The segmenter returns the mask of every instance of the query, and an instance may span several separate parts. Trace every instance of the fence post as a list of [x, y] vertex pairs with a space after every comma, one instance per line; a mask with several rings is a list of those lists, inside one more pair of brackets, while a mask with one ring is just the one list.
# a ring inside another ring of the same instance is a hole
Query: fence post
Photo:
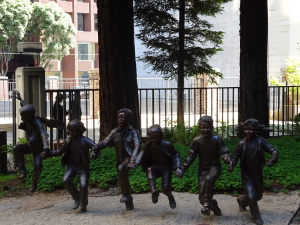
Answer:
[[7, 145], [7, 132], [5, 131], [0, 131], [0, 173], [7, 173], [7, 154], [6, 149], [7, 148], [3, 147]]

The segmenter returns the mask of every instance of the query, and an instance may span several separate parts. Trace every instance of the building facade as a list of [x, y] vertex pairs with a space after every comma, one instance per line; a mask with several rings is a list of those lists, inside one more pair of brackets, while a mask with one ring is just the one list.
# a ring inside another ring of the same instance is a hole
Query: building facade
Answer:
[[[300, 39], [300, 15], [299, 11], [300, 7], [300, 0], [268, 0], [268, 76], [271, 76], [281, 78], [285, 76], [286, 60], [288, 58], [293, 58], [300, 59], [300, 47], [299, 43]], [[221, 47], [224, 51], [220, 52], [212, 58], [209, 62], [214, 68], [218, 68], [223, 75], [224, 79], [219, 81], [221, 86], [234, 86], [239, 85], [240, 68], [239, 64], [240, 52], [240, 39], [239, 32], [240, 28], [239, 24], [240, 8], [240, 0], [234, 0], [224, 5], [224, 12], [208, 20], [214, 25], [214, 29], [225, 32], [224, 35], [223, 43]]]
[[[63, 10], [70, 15], [77, 31], [76, 36], [76, 43], [75, 48], [71, 50], [69, 55], [64, 57], [62, 61], [54, 60], [50, 62], [53, 66], [50, 70], [46, 69], [46, 76], [58, 76], [61, 78], [89, 78], [89, 71], [99, 67], [98, 48], [98, 28], [97, 9], [96, 0], [54, 0]], [[45, 4], [49, 2], [53, 2], [53, 0], [34, 0], [34, 2], [39, 2]]]

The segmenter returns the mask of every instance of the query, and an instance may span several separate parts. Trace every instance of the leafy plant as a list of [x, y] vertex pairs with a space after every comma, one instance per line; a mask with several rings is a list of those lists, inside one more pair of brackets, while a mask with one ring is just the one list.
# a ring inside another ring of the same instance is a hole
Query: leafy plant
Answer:
[[[280, 151], [280, 156], [277, 164], [271, 167], [264, 167], [264, 185], [265, 189], [275, 192], [287, 192], [300, 186], [300, 176], [299, 172], [300, 168], [299, 160], [300, 156], [300, 143], [296, 141], [294, 137], [285, 136], [280, 138], [271, 138], [267, 140]], [[117, 186], [118, 182], [115, 157], [116, 159], [115, 151], [112, 147], [103, 150], [99, 159], [91, 161], [90, 170], [90, 183], [91, 187], [98, 187], [104, 190]], [[62, 181], [65, 169], [61, 166], [60, 157], [46, 159], [43, 163], [44, 167], [38, 185], [38, 191], [52, 191], [56, 189], [64, 188]], [[230, 193], [235, 195], [241, 192], [242, 188], [239, 165], [238, 164], [232, 173], [227, 172], [227, 166], [222, 161], [222, 174], [216, 183], [215, 190], [218, 193]], [[181, 180], [173, 175], [172, 186], [175, 191], [197, 193], [198, 191], [198, 156]], [[139, 166], [136, 170], [129, 171], [131, 187], [133, 193], [139, 193], [149, 191], [146, 175]], [[181, 144], [173, 144], [179, 153], [182, 162], [184, 162], [189, 152], [189, 146]], [[224, 139], [224, 141], [230, 152], [233, 152], [235, 147], [240, 140], [239, 138]], [[27, 165], [29, 175], [25, 182], [28, 188], [31, 183], [31, 173], [33, 169], [32, 162]], [[161, 179], [157, 179], [157, 187], [161, 188]], [[270, 158], [270, 154], [266, 154], [266, 160]]]
[[172, 143], [176, 143], [185, 145], [189, 145], [192, 141], [198, 134], [199, 133], [199, 129], [197, 125], [190, 127], [183, 123], [178, 123], [175, 121], [167, 120], [167, 126], [164, 128], [163, 128], [165, 139], [171, 141]]
[[[300, 63], [299, 59], [287, 58], [289, 59], [286, 59], [287, 68], [286, 66], [285, 77], [286, 80], [289, 84], [289, 86], [300, 86]], [[300, 102], [300, 100], [298, 98], [298, 94], [300, 91], [298, 87], [289, 87], [288, 90], [289, 104], [299, 104]], [[277, 78], [271, 76], [270, 79], [270, 81], [271, 85], [280, 86], [284, 86], [285, 84]]]

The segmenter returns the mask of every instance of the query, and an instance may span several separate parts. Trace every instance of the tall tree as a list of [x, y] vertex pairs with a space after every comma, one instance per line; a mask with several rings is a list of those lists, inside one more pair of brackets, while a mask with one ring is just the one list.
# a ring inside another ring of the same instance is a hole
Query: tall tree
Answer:
[[75, 38], [76, 30], [71, 18], [69, 14], [64, 12], [61, 7], [58, 6], [57, 3], [51, 2], [44, 4], [36, 2], [32, 4], [33, 9], [32, 18], [27, 29], [27, 30], [31, 37], [39, 37], [41, 42], [43, 43], [43, 51], [40, 59], [42, 67], [47, 68], [51, 68], [52, 66], [50, 62], [52, 60], [61, 60], [64, 56], [69, 54], [69, 51], [75, 47]]
[[139, 128], [140, 121], [139, 117], [138, 96], [135, 56], [134, 37], [133, 8], [133, 0], [98, 0], [97, 4], [98, 8], [98, 25], [100, 77], [100, 116], [101, 120], [100, 125], [100, 139], [108, 135], [111, 130], [117, 126], [117, 111], [120, 109], [125, 107], [131, 109], [133, 113], [133, 117], [131, 123], [134, 127]]
[[203, 16], [215, 16], [222, 11], [222, 4], [231, 0], [204, 0], [200, 1], [192, 0], [135, 0], [135, 13], [136, 25], [140, 28], [140, 33], [136, 35], [148, 49], [140, 59], [144, 62], [152, 66], [153, 71], [160, 73], [164, 78], [171, 79], [177, 79], [179, 88], [177, 106], [178, 118], [178, 122], [183, 122], [183, 97], [184, 77], [199, 75], [207, 75], [211, 82], [214, 82], [216, 77], [221, 77], [221, 73], [214, 70], [208, 63], [209, 58], [221, 50], [220, 45], [222, 41], [223, 32], [211, 30], [213, 25], [203, 19]]
[[0, 63], [0, 76], [6, 76], [8, 69], [8, 63], [13, 57], [17, 47], [17, 43], [22, 41], [25, 37], [27, 26], [31, 17], [32, 8], [30, 0], [1, 0], [0, 3]]
[[75, 40], [75, 28], [70, 16], [66, 13], [55, 3], [51, 2], [46, 4], [36, 3], [32, 4], [30, 0], [2, 0], [0, 3], [0, 21], [1, 19], [0, 28], [0, 75], [6, 76], [8, 68], [8, 63], [13, 57], [16, 51], [18, 42], [40, 39], [43, 44], [43, 52], [41, 58], [41, 65], [45, 68], [51, 66], [49, 62], [53, 59], [61, 60], [63, 56], [68, 55], [70, 49], [74, 48]]
[[268, 101], [267, 62], [268, 25], [268, 13], [267, 0], [241, 0], [240, 9], [240, 85], [240, 94], [239, 121], [243, 121], [248, 118], [256, 118], [262, 123], [268, 126], [269, 122], [268, 107]]

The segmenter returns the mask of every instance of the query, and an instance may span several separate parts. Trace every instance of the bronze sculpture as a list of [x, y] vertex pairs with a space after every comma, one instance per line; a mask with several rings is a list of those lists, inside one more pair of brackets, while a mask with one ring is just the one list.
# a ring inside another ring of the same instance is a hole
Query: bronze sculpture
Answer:
[[33, 157], [34, 169], [32, 173], [32, 184], [30, 188], [30, 192], [35, 192], [37, 188], [37, 183], [41, 173], [42, 169], [42, 160], [39, 154], [44, 151], [47, 152], [49, 149], [49, 143], [47, 134], [43, 126], [42, 122], [42, 118], [35, 116], [35, 108], [30, 104], [26, 104], [21, 97], [19, 92], [15, 89], [15, 96], [20, 102], [21, 107], [19, 111], [20, 111], [21, 119], [22, 121], [18, 128], [24, 130], [27, 138], [27, 143], [23, 144], [18, 144], [13, 147], [13, 151], [15, 160], [15, 164], [18, 168], [20, 173], [19, 179], [23, 179], [27, 176], [27, 172], [24, 159], [24, 154], [32, 154]]
[[265, 166], [266, 162], [264, 155], [265, 152], [269, 152], [272, 156], [266, 166], [271, 166], [277, 162], [279, 155], [278, 150], [271, 145], [263, 138], [257, 135], [257, 130], [260, 126], [258, 120], [252, 118], [247, 120], [242, 124], [244, 138], [239, 142], [232, 156], [232, 164], [230, 168], [232, 172], [239, 159], [240, 161], [241, 175], [244, 192], [244, 194], [239, 196], [237, 199], [240, 211], [245, 211], [247, 206], [249, 206], [254, 223], [258, 225], [262, 225], [263, 221], [261, 216], [257, 202], [262, 198], [263, 190], [263, 167]]
[[160, 177], [162, 178], [162, 191], [168, 198], [170, 207], [173, 209], [176, 207], [176, 202], [173, 195], [171, 191], [172, 173], [174, 169], [179, 172], [181, 165], [179, 155], [175, 149], [172, 143], [163, 140], [163, 131], [159, 125], [154, 125], [148, 128], [148, 134], [149, 140], [144, 147], [137, 157], [136, 164], [137, 165], [141, 164], [143, 170], [146, 174], [151, 193], [152, 193], [152, 201], [155, 205], [158, 202], [159, 192], [156, 188], [156, 179]]
[[[71, 195], [74, 201], [73, 211], [74, 210], [80, 207], [80, 212], [84, 213], [88, 204], [88, 189], [89, 181], [90, 159], [89, 150], [96, 146], [94, 142], [88, 138], [83, 136], [83, 134], [86, 130], [85, 126], [80, 120], [74, 119], [68, 123], [67, 127], [67, 131], [68, 137], [64, 141], [59, 150], [50, 150], [48, 155], [41, 154], [42, 158], [58, 156], [63, 155], [61, 160], [63, 167], [67, 167], [65, 173], [63, 180], [64, 185]], [[80, 189], [79, 191], [73, 182], [77, 174], [79, 177], [80, 185]]]
[[109, 146], [113, 146], [115, 148], [116, 152], [117, 169], [120, 188], [121, 188], [122, 196], [120, 202], [126, 204], [126, 209], [131, 210], [134, 208], [133, 199], [131, 195], [131, 191], [128, 174], [128, 167], [126, 166], [134, 167], [137, 155], [139, 154], [140, 148], [140, 139], [139, 132], [135, 129], [129, 124], [130, 119], [132, 116], [131, 110], [127, 108], [123, 108], [118, 111], [118, 117], [117, 119], [118, 123], [118, 127], [112, 130], [110, 134], [103, 140], [98, 143], [91, 156], [92, 159], [96, 159], [99, 155], [99, 151]]
[[200, 203], [204, 206], [201, 210], [201, 213], [209, 217], [211, 209], [214, 213], [214, 215], [221, 216], [222, 214], [217, 202], [213, 197], [214, 189], [214, 185], [217, 180], [221, 175], [221, 171], [220, 156], [227, 164], [231, 164], [229, 152], [222, 139], [222, 138], [212, 133], [213, 128], [213, 121], [212, 117], [208, 116], [202, 116], [198, 122], [199, 128], [201, 132], [201, 135], [195, 138], [191, 143], [189, 153], [187, 157], [186, 161], [183, 165], [180, 171], [176, 173], [178, 177], [182, 177], [184, 173], [188, 170], [189, 166], [193, 163], [197, 156], [199, 154], [198, 175], [198, 183], [199, 197]]

